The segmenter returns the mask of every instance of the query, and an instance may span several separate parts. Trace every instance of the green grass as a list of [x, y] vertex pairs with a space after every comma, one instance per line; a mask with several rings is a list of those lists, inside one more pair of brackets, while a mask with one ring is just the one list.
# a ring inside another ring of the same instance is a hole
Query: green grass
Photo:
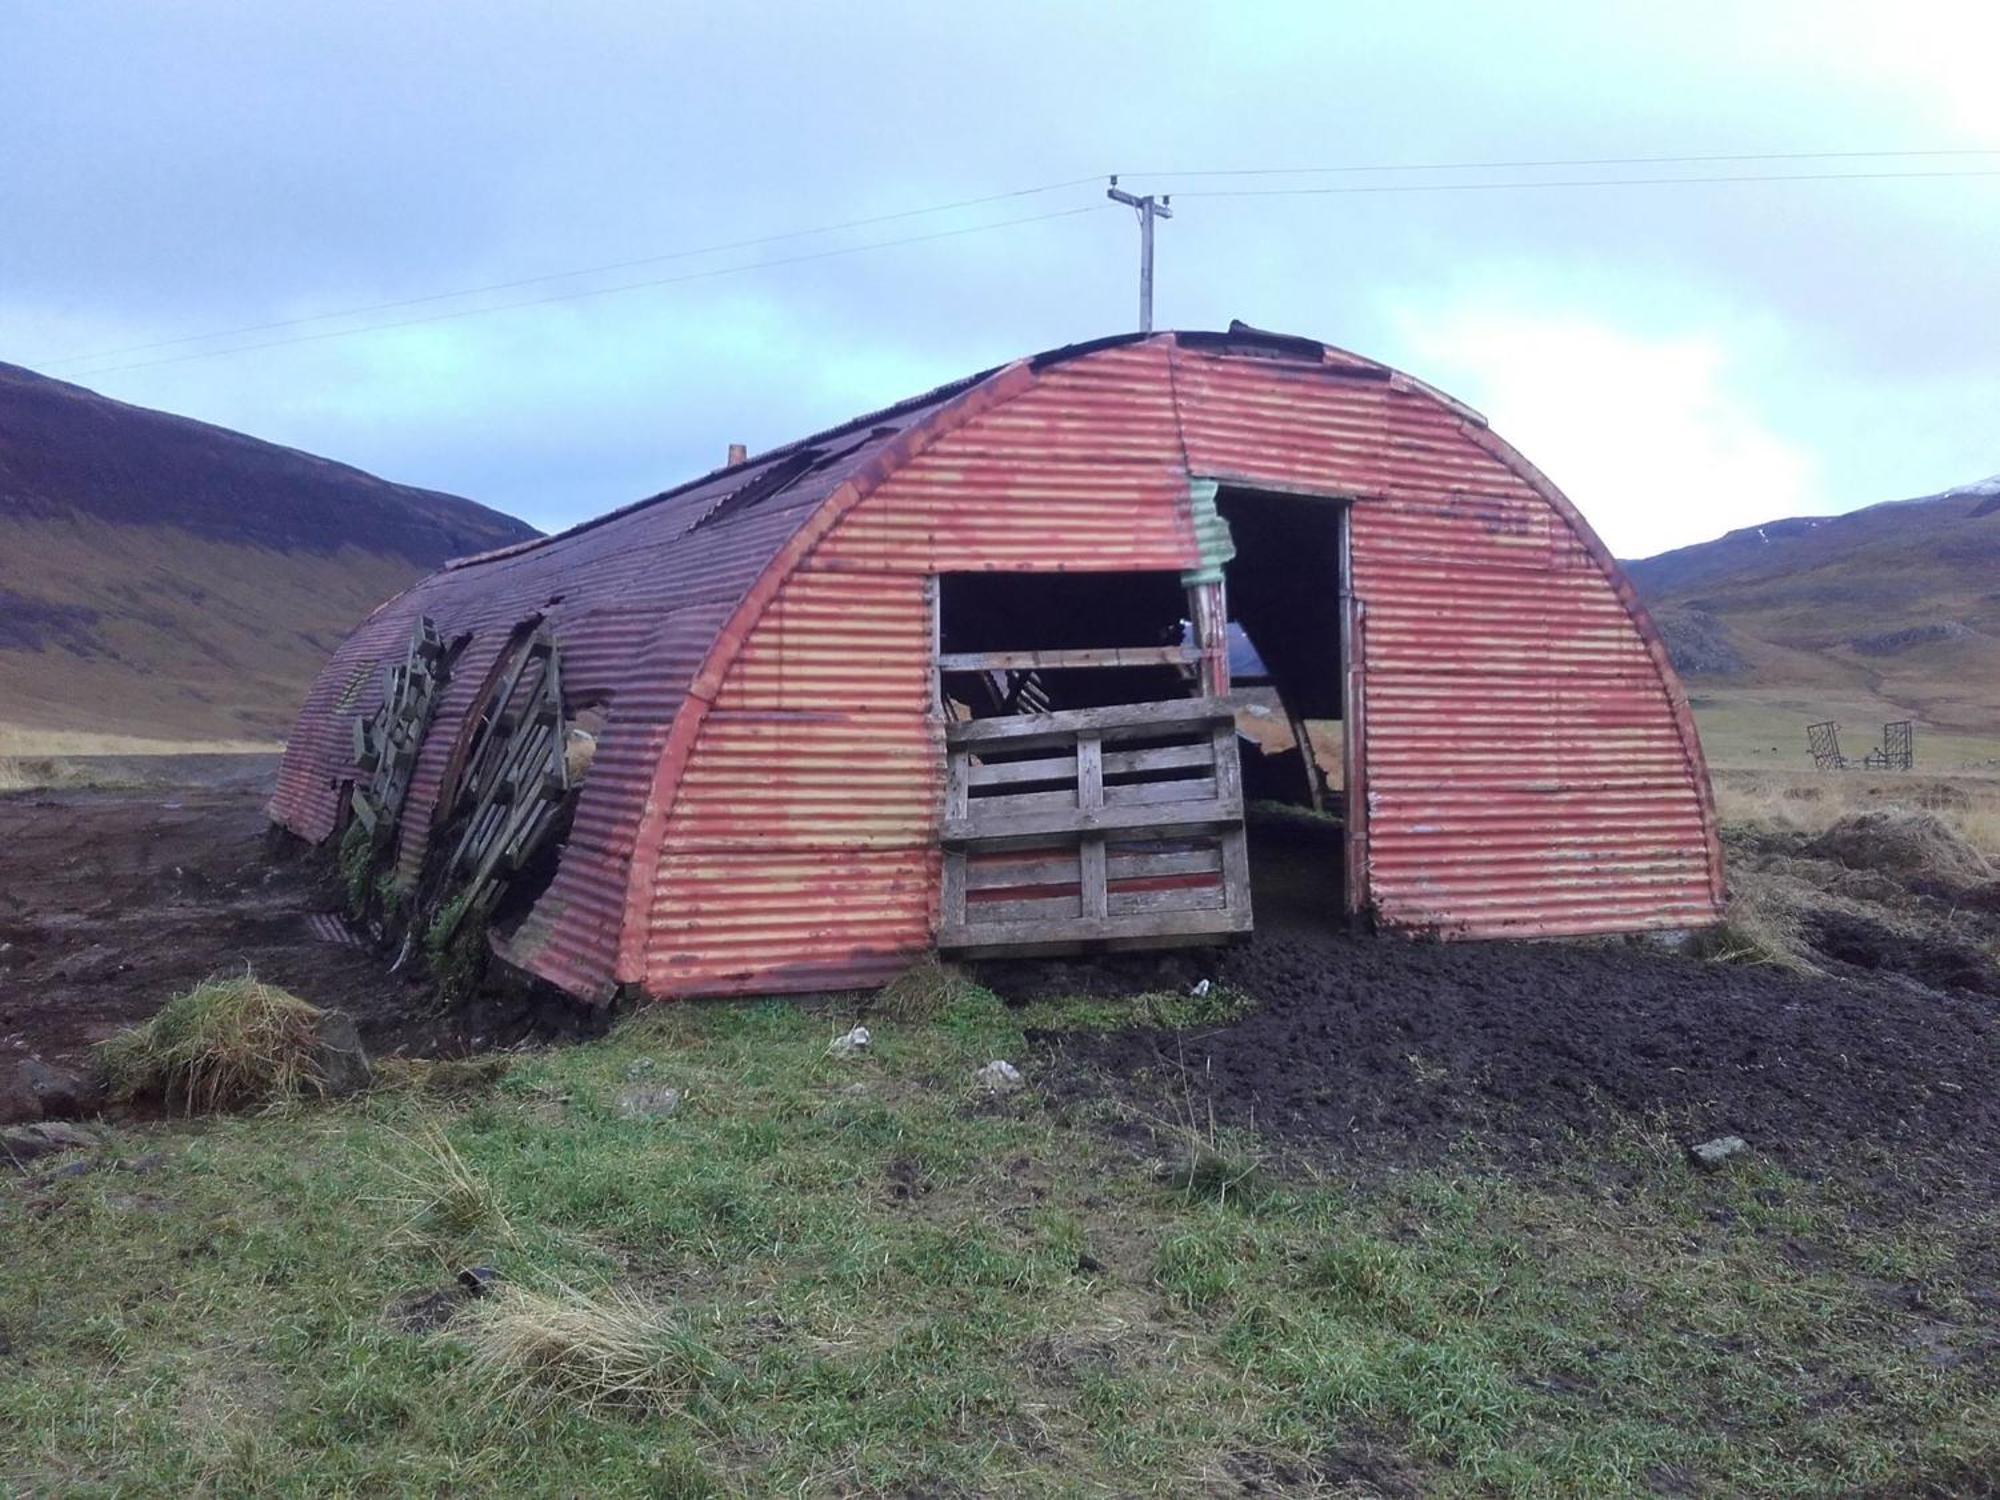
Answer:
[[[1021, 1021], [975, 987], [956, 987], [926, 1022], [873, 1018], [870, 1056], [829, 1059], [825, 1040], [851, 1017], [776, 1004], [668, 1008], [641, 1017], [604, 1042], [526, 1056], [484, 1086], [444, 1093], [418, 1079], [335, 1106], [116, 1132], [106, 1156], [167, 1151], [156, 1173], [103, 1172], [1, 1190], [0, 1488], [71, 1494], [1205, 1494], [1261, 1474], [1273, 1493], [1311, 1493], [1314, 1475], [1389, 1474], [1434, 1495], [1621, 1495], [1678, 1485], [1709, 1493], [1802, 1495], [1932, 1477], [1950, 1494], [2000, 1462], [2000, 1386], [1979, 1351], [1991, 1340], [1991, 1212], [1887, 1213], [1860, 1188], [1795, 1181], [1756, 1161], [1700, 1176], [1646, 1128], [1558, 1145], [1533, 1178], [1428, 1170], [1340, 1181], [1287, 1166], [1252, 1143], [1176, 1125], [1152, 1147], [1107, 1129], [1109, 1102], [1056, 1107], [1040, 1096]], [[507, 1290], [436, 1334], [408, 1333], [386, 1310], [472, 1263], [497, 1266]], [[623, 1119], [617, 1097], [636, 1075], [687, 1090], [671, 1119]], [[1031, 1088], [996, 1100], [973, 1086], [971, 1070], [996, 1055], [1026, 1068]]]
[[259, 982], [247, 970], [239, 975], [217, 975], [170, 999], [150, 1021], [109, 1038], [98, 1050], [97, 1059], [115, 1099], [145, 1099], [192, 1113], [290, 1101], [324, 1089], [315, 1054], [321, 1011], [282, 989]]

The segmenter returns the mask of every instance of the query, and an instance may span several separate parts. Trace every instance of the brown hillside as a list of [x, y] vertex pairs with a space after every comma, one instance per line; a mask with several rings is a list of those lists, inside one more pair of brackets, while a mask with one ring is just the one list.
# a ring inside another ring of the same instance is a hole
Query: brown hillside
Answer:
[[525, 524], [456, 496], [389, 483], [356, 469], [197, 421], [120, 403], [15, 366], [0, 364], [0, 726], [174, 738], [282, 738], [309, 682], [326, 654], [376, 605], [446, 559], [535, 536]]
[[1694, 694], [1725, 699], [1789, 690], [1788, 715], [1837, 717], [1842, 705], [1865, 705], [1874, 717], [1911, 716], [1934, 729], [1987, 735], [2000, 730], [2000, 477], [1939, 495], [1879, 505], [1841, 516], [1793, 518], [1728, 533], [1719, 539], [1626, 564]]

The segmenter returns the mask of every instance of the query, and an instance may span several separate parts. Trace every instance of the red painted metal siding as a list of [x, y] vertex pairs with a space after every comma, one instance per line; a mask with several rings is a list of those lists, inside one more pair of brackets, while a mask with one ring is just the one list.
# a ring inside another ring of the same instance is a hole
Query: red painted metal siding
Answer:
[[1180, 569], [1194, 564], [1194, 543], [1165, 345], [1118, 348], [1059, 367], [918, 453], [857, 501], [785, 578], [728, 669], [682, 773], [649, 900], [639, 982], [658, 995], [793, 991], [878, 984], [930, 945], [936, 917], [943, 730], [934, 709], [932, 574], [950, 571]]
[[[400, 833], [399, 867], [410, 872], [422, 867], [446, 765], [465, 734], [485, 666], [520, 624], [540, 617], [562, 646], [567, 706], [601, 705], [608, 717], [554, 881], [519, 930], [499, 946], [508, 959], [574, 994], [596, 999], [611, 989], [630, 902], [632, 855], [669, 731], [732, 612], [793, 535], [855, 471], [956, 392], [947, 390], [874, 416], [823, 445], [823, 463], [788, 487], [743, 506], [721, 523], [701, 524], [722, 501], [758, 480], [794, 449], [781, 450], [560, 535], [449, 566], [377, 611], [336, 653], [311, 690], [290, 743], [270, 811], [273, 820], [316, 843], [334, 832], [342, 780], [351, 778], [351, 719], [380, 703], [383, 667], [402, 657], [415, 619], [429, 615], [446, 637], [472, 636], [425, 746]], [[365, 686], [356, 697], [347, 690], [358, 671]]]
[[[1706, 779], [1687, 706], [1649, 623], [1600, 543], [1547, 481], [1448, 398], [1352, 355], [1167, 335], [1008, 366], [689, 485], [567, 534], [448, 568], [381, 609], [340, 650], [312, 689], [284, 765], [272, 816], [316, 841], [333, 832], [353, 718], [380, 700], [380, 666], [400, 655], [419, 614], [474, 638], [421, 763], [401, 847], [406, 870], [420, 864], [451, 752], [476, 706], [472, 678], [522, 621], [541, 616], [564, 648], [566, 696], [610, 715], [553, 885], [502, 951], [532, 972], [585, 997], [628, 982], [663, 996], [873, 984], [928, 944], [936, 914], [939, 729], [931, 700], [932, 574], [977, 569], [1180, 570], [1198, 561], [1187, 496], [1190, 475], [1350, 499], [1353, 585], [1365, 619], [1359, 648], [1369, 896], [1384, 923], [1460, 934], [1575, 933], [1697, 923], [1716, 914], [1722, 882]], [[817, 465], [771, 495], [746, 490], [793, 455]]]

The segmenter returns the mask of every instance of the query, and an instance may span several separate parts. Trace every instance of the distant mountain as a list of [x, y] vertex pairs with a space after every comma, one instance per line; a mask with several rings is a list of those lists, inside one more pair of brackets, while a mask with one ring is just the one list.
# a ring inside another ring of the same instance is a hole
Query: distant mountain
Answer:
[[1624, 565], [1660, 625], [1679, 670], [1700, 685], [1862, 690], [1939, 725], [1978, 730], [2000, 729], [2000, 475], [1935, 495], [1875, 505], [1845, 515], [1791, 518], [1733, 531], [1723, 537]]
[[456, 496], [392, 484], [353, 468], [208, 424], [114, 401], [80, 387], [0, 362], [0, 726], [179, 738], [274, 738], [283, 736], [321, 660], [370, 609], [446, 559], [536, 536], [526, 524]]

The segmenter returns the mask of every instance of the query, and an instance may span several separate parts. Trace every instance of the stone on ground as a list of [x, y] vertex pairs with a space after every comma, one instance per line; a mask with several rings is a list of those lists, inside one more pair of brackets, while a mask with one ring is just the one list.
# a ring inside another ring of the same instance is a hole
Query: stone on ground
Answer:
[[1706, 1170], [1716, 1170], [1731, 1158], [1747, 1149], [1747, 1142], [1742, 1138], [1734, 1135], [1721, 1137], [1691, 1146], [1688, 1153], [1696, 1165]]
[[835, 1057], [852, 1057], [868, 1050], [872, 1044], [872, 1036], [867, 1026], [856, 1026], [851, 1031], [837, 1038], [829, 1045], [828, 1052]]
[[1024, 1084], [1024, 1078], [1020, 1071], [1007, 1060], [994, 1059], [976, 1071], [975, 1080], [990, 1092], [1007, 1092], [1021, 1088]]

